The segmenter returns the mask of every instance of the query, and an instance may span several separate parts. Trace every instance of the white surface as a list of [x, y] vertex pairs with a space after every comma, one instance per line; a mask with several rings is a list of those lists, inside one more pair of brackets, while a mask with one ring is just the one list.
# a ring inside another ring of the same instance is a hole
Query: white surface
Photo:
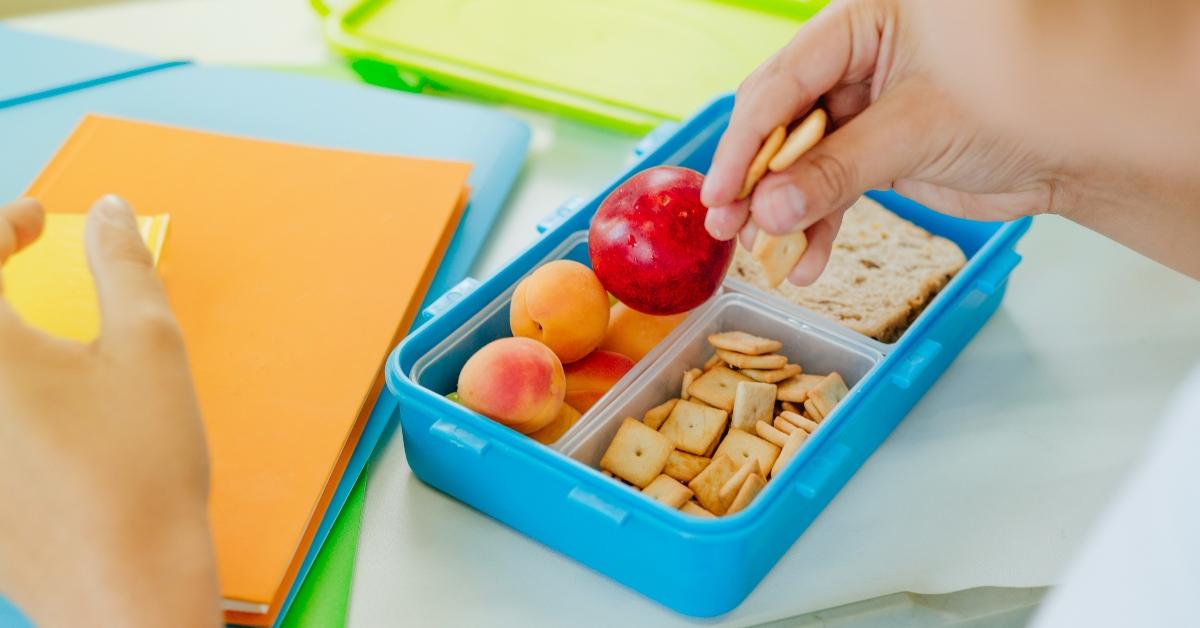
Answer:
[[[1200, 284], [1164, 269], [1100, 237], [1053, 218], [1041, 218], [1019, 248], [1028, 258], [1016, 271], [1002, 309], [741, 607], [718, 624], [745, 625], [904, 590], [934, 593], [983, 585], [1028, 586], [1052, 583], [1098, 511], [1136, 459], [1168, 396], [1200, 352]], [[351, 626], [387, 626], [416, 621], [423, 625], [500, 625], [655, 626], [702, 624], [682, 618], [419, 483], [411, 475], [396, 437], [372, 469], [350, 612]], [[172, 0], [122, 3], [13, 20], [16, 25], [156, 54], [235, 63], [306, 63], [325, 57], [302, 0]], [[527, 169], [476, 270], [482, 277], [534, 239], [533, 223], [568, 195], [593, 192], [617, 172], [633, 143], [630, 139], [533, 114], [521, 114], [535, 126], [535, 142]]]

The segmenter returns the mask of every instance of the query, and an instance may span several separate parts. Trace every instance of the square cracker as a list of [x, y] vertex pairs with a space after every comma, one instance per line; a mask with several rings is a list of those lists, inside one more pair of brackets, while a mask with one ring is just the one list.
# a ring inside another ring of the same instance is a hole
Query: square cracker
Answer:
[[831, 373], [808, 392], [808, 401], [812, 401], [823, 417], [828, 417], [836, 406], [848, 393], [848, 389], [840, 374], [835, 371]]
[[710, 512], [716, 515], [723, 514], [728, 506], [728, 502], [724, 502], [720, 497], [720, 489], [736, 472], [738, 467], [729, 456], [720, 455], [714, 458], [710, 464], [688, 484], [700, 505]]
[[731, 429], [714, 454], [714, 460], [723, 455], [729, 458], [738, 466], [750, 459], [757, 459], [761, 473], [766, 474], [772, 467], [780, 451], [779, 447], [753, 434], [738, 429]]
[[674, 444], [674, 448], [696, 455], [702, 455], [707, 452], [712, 442], [719, 438], [726, 425], [728, 414], [723, 410], [708, 407], [688, 401], [681, 400], [677, 403], [660, 429], [660, 433], [665, 436]]
[[778, 399], [789, 402], [802, 404], [808, 397], [809, 391], [819, 383], [826, 378], [822, 375], [804, 374], [802, 373], [779, 383], [777, 395]]
[[776, 385], [754, 382], [739, 382], [736, 387], [731, 426], [744, 431], [752, 431], [758, 421], [771, 421], [774, 408], [776, 393]]
[[753, 244], [751, 254], [762, 266], [768, 286], [773, 289], [778, 287], [789, 275], [804, 254], [808, 245], [808, 240], [803, 230], [780, 236], [770, 234], [760, 229]]
[[716, 356], [728, 365], [741, 369], [779, 369], [787, 365], [788, 361], [787, 357], [779, 354], [749, 355], [717, 348]]
[[643, 488], [652, 482], [662, 471], [671, 452], [674, 448], [670, 439], [633, 418], [626, 418], [617, 432], [600, 462], [601, 469], [610, 471], [616, 476], [637, 486]]
[[723, 363], [723, 362], [720, 356], [714, 353], [705, 363], [702, 370], [707, 371]]
[[655, 430], [659, 429], [671, 412], [679, 399], [672, 399], [651, 409], [646, 412], [643, 417], [643, 423]]
[[687, 514], [702, 518], [716, 518], [713, 514], [702, 507], [696, 501], [692, 500], [684, 504], [680, 510]]
[[761, 491], [765, 487], [766, 483], [762, 475], [754, 474], [747, 478], [728, 508], [726, 512], [727, 515], [732, 515], [746, 508]]
[[809, 399], [804, 402], [806, 417], [819, 424], [825, 419], [825, 417], [816, 406], [816, 405], [812, 399]]
[[773, 384], [779, 382], [789, 379], [801, 373], [801, 366], [794, 364], [788, 364], [781, 368], [769, 370], [755, 369], [743, 369], [738, 372], [756, 381]]
[[741, 382], [751, 381], [749, 378], [724, 366], [717, 366], [702, 375], [688, 387], [688, 394], [697, 398], [714, 407], [730, 412], [733, 408], [737, 385]]
[[748, 355], [762, 355], [779, 351], [782, 347], [782, 343], [778, 341], [759, 337], [741, 331], [729, 331], [710, 335], [707, 340], [715, 349], [722, 349]]
[[654, 499], [677, 509], [683, 506], [693, 495], [692, 490], [688, 488], [675, 479], [665, 475], [659, 475], [648, 485], [641, 492]]
[[705, 468], [712, 460], [707, 457], [694, 455], [683, 451], [675, 450], [668, 457], [663, 473], [681, 482], [689, 482]]

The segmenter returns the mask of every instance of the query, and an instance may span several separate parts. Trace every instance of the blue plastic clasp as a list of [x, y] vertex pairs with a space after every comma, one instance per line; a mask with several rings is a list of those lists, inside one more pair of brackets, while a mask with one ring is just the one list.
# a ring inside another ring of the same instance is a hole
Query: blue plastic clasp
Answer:
[[585, 198], [578, 196], [572, 196], [560, 205], [553, 211], [536, 224], [537, 233], [542, 234], [552, 230], [562, 224], [572, 216], [583, 208], [586, 202]]
[[680, 124], [676, 122], [663, 122], [656, 127], [634, 146], [633, 155], [639, 159], [651, 153], [676, 132], [680, 128]]
[[439, 420], [431, 425], [429, 429], [430, 433], [453, 446], [477, 455], [482, 455], [488, 447], [488, 441], [461, 427], [451, 422]]
[[619, 525], [623, 524], [628, 516], [628, 512], [624, 509], [611, 504], [592, 492], [577, 487], [568, 492], [567, 499]]
[[481, 285], [479, 281], [471, 277], [466, 277], [424, 309], [420, 316], [420, 324], [440, 315], [467, 296]]
[[842, 443], [837, 443], [831, 447], [828, 453], [813, 460], [810, 467], [804, 475], [802, 481], [797, 484], [796, 489], [802, 496], [808, 499], [815, 499], [833, 477], [835, 473], [840, 467], [850, 452], [849, 447]]
[[901, 389], [908, 389], [932, 362], [942, 350], [941, 343], [928, 339], [923, 339], [906, 360], [899, 365], [891, 376], [891, 382]]

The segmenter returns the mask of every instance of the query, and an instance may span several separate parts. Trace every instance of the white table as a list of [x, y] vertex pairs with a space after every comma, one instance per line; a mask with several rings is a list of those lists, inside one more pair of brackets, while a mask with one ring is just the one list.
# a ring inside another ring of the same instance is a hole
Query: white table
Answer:
[[[1144, 259], [1107, 240], [1055, 218], [1040, 218], [1019, 248], [1027, 261], [1015, 271], [1005, 305], [739, 610], [716, 623], [739, 625], [762, 622], [898, 591], [938, 593], [986, 585], [1018, 587], [1050, 584], [1139, 452], [1171, 392], [1200, 355], [1200, 285]], [[420, 625], [695, 625], [414, 480], [405, 462], [402, 442], [396, 437], [372, 468], [350, 614], [352, 626]], [[328, 60], [314, 20], [301, 0], [174, 0], [170, 2], [13, 1], [11, 11], [36, 7], [40, 12], [11, 19], [13, 25], [159, 55], [238, 64], [311, 64]], [[473, 273], [485, 277], [535, 239], [534, 223], [567, 197], [593, 193], [619, 171], [635, 140], [523, 110], [509, 109], [532, 124], [534, 138], [527, 167]], [[48, 13], [48, 5], [70, 7]]]

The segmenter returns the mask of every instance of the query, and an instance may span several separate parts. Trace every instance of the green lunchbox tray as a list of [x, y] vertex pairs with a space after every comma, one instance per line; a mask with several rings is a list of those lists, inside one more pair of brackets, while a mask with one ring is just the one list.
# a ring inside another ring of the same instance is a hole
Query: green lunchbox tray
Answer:
[[332, 47], [349, 58], [356, 72], [368, 82], [400, 89], [457, 91], [480, 97], [532, 106], [631, 133], [642, 133], [665, 121], [680, 120], [720, 92], [732, 90], [753, 69], [788, 41], [804, 20], [816, 13], [828, 0], [353, 0], [334, 7], [324, 0], [311, 0], [314, 7], [326, 16], [325, 35]]

